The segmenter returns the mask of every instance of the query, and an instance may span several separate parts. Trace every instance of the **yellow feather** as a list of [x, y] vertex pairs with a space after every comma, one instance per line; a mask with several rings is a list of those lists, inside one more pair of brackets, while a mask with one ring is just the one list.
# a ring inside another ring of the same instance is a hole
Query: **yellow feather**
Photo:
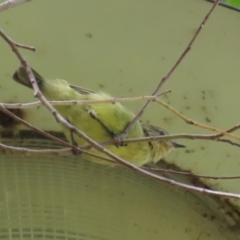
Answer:
[[[98, 142], [103, 142], [110, 139], [115, 135], [121, 134], [127, 125], [131, 122], [135, 115], [128, 109], [118, 102], [116, 103], [102, 103], [83, 105], [61, 105], [63, 106], [57, 105], [56, 108], [62, 116], [70, 121], [72, 125], [73, 125], [85, 133], [94, 140]], [[106, 148], [118, 156], [133, 164], [140, 166], [150, 162], [156, 162], [167, 155], [174, 146], [174, 143], [170, 141], [154, 141], [152, 142], [138, 142], [130, 143], [126, 146], [106, 145]], [[67, 81], [59, 79], [51, 80], [47, 80], [33, 70], [34, 75], [41, 90], [48, 100], [102, 100], [111, 98], [111, 96], [103, 92], [96, 92], [69, 84]], [[138, 138], [146, 136], [153, 136], [162, 135], [163, 131], [158, 127], [146, 124], [142, 126], [138, 120], [125, 138]], [[25, 86], [31, 87], [29, 79], [24, 68], [20, 67], [13, 75], [13, 79]], [[99, 163], [109, 165], [113, 165], [113, 163], [86, 154], [82, 154], [82, 156], [89, 160]], [[87, 145], [85, 140], [74, 135], [74, 139], [79, 146], [79, 147]], [[70, 143], [72, 141], [71, 137], [70, 130], [63, 127], [63, 132]], [[92, 148], [90, 152], [106, 158], [106, 155], [93, 148]], [[179, 147], [183, 146], [178, 144]]]

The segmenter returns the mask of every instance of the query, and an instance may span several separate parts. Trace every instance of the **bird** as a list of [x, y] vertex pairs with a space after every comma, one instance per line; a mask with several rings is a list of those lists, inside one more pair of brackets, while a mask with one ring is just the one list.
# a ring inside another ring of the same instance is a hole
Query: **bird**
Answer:
[[[119, 102], [110, 103], [108, 102], [103, 102], [99, 103], [95, 103], [72, 105], [56, 105], [55, 108], [67, 121], [97, 142], [103, 142], [118, 138], [135, 116], [136, 115]], [[130, 163], [138, 166], [142, 166], [149, 163], [156, 163], [167, 155], [173, 148], [184, 148], [185, 146], [174, 141], [161, 139], [152, 141], [131, 142], [127, 144], [109, 144], [104, 147], [119, 157]], [[45, 97], [49, 100], [61, 101], [72, 100], [104, 100], [111, 99], [112, 96], [102, 91], [95, 91], [69, 84], [66, 80], [58, 79], [49, 80], [44, 78], [33, 69], [31, 69], [33, 73], [39, 88]], [[125, 139], [167, 135], [168, 133], [161, 128], [153, 125], [136, 121], [127, 135]], [[107, 161], [101, 158], [106, 158], [105, 154], [94, 148], [90, 148], [90, 152], [96, 156], [89, 155], [85, 153], [79, 154], [84, 158], [93, 162], [110, 166], [115, 166], [114, 161]], [[29, 88], [33, 88], [24, 66], [20, 66], [13, 74], [13, 79], [17, 82]], [[80, 147], [88, 145], [84, 139], [73, 134], [68, 128], [62, 126], [63, 133], [69, 142]]]

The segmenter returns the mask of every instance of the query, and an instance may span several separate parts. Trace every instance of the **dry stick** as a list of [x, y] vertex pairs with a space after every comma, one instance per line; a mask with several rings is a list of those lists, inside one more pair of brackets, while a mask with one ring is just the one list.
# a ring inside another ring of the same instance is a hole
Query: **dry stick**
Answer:
[[[240, 124], [238, 124], [229, 129], [224, 132], [227, 132], [229, 133], [237, 130], [240, 128]], [[216, 134], [215, 137], [217, 139], [225, 135], [222, 133], [218, 134]]]
[[1, 152], [5, 153], [9, 153], [21, 155], [28, 156], [38, 156], [36, 157], [43, 156], [65, 156], [70, 154], [71, 149], [62, 149], [52, 150], [54, 149], [48, 150], [35, 150], [26, 148], [9, 146], [4, 144], [0, 143], [0, 146]]
[[[163, 77], [158, 85], [152, 94], [152, 96], [156, 95], [163, 85], [171, 75], [178, 66], [183, 59], [189, 51], [191, 49], [192, 45], [196, 39], [198, 35], [207, 21], [213, 11], [220, 1], [221, 0], [216, 0], [212, 7], [201, 23], [198, 29], [193, 37], [189, 43], [186, 48], [173, 66], [170, 70], [165, 77]], [[143, 106], [141, 109], [131, 122], [124, 130], [121, 135], [122, 139], [123, 138], [127, 135], [134, 125], [139, 118], [141, 117], [145, 110], [147, 108], [151, 101], [149, 99]]]
[[[155, 101], [157, 98], [157, 96], [141, 96], [139, 97], [119, 98], [114, 98], [95, 100], [76, 100], [56, 101], [48, 101], [53, 105], [81, 105], [107, 103], [112, 103], [129, 101], [133, 101], [144, 100], [149, 99], [147, 100]], [[35, 101], [37, 102], [25, 103], [2, 103], [6, 109], [25, 109], [40, 106], [42, 106], [42, 103], [39, 101]]]
[[190, 176], [195, 177], [203, 178], [217, 180], [222, 179], [226, 180], [239, 179], [240, 177], [240, 175], [234, 176], [212, 176], [196, 174], [193, 173], [188, 171], [178, 171], [170, 169], [155, 168], [145, 167], [140, 167], [142, 168], [149, 171], [158, 172], [170, 173], [180, 175]]
[[[167, 136], [159, 136], [153, 137], [149, 137], [149, 140], [152, 141], [156, 140], [161, 139], [161, 137], [166, 140], [169, 139], [190, 139], [195, 140], [197, 139], [214, 141], [221, 142], [229, 144], [233, 146], [240, 147], [240, 144], [232, 141], [228, 139], [224, 139], [222, 138], [218, 139], [216, 138], [220, 135], [218, 134], [187, 134], [181, 133], [183, 134], [174, 134], [176, 135], [171, 134]], [[126, 139], [123, 143], [131, 142], [140, 141], [144, 141], [140, 138], [138, 139]], [[229, 132], [227, 129], [225, 132]], [[148, 139], [144, 139], [145, 142]]]
[[222, 136], [225, 135], [229, 137], [233, 138], [239, 141], [240, 141], [240, 137], [236, 135], [232, 134], [228, 132], [223, 131], [220, 129], [219, 129], [202, 124], [192, 120], [186, 117], [178, 111], [172, 107], [170, 105], [159, 99], [157, 99], [156, 102], [160, 104], [175, 114], [180, 118], [186, 122], [188, 124], [196, 126], [202, 128], [210, 130], [221, 134], [216, 135], [212, 135], [215, 136], [212, 138], [216, 140], [217, 138]]
[[[163, 140], [182, 139], [189, 139], [194, 140], [199, 139], [203, 140], [217, 141], [227, 143], [234, 146], [240, 147], [240, 144], [234, 142], [228, 139], [215, 139], [215, 136], [217, 135], [209, 134], [186, 134], [182, 133], [184, 134], [174, 134], [162, 136], [161, 135], [157, 136], [143, 137], [126, 139], [122, 141], [125, 144], [136, 142], [146, 142]], [[119, 142], [116, 140], [113, 139], [102, 142], [99, 143], [102, 145], [116, 144]], [[92, 145], [87, 145], [80, 148], [83, 149], [88, 150], [92, 148]]]
[[[2, 153], [13, 154], [28, 156], [34, 156], [38, 157], [47, 156], [56, 156], [60, 157], [63, 156], [67, 156], [72, 155], [72, 148], [54, 149], [43, 150], [41, 149], [32, 149], [20, 147], [11, 146], [1, 143], [0, 144], [0, 150]], [[82, 152], [90, 155], [110, 162], [115, 163], [113, 160], [98, 156], [98, 155], [87, 152], [83, 150], [80, 151]]]
[[230, 144], [234, 146], [240, 147], [240, 144], [234, 142], [228, 139], [217, 139], [217, 141], [226, 143]]
[[[17, 48], [18, 48], [19, 43], [16, 43], [10, 38], [0, 29], [0, 36], [8, 43], [12, 50], [17, 56], [21, 63], [24, 67], [25, 68], [28, 75], [34, 91], [34, 94], [35, 98], [38, 92], [38, 86], [34, 76], [31, 70], [31, 69], [25, 60], [21, 55]], [[20, 45], [24, 45], [22, 44], [20, 44]]]
[[25, 45], [18, 43], [16, 43], [16, 46], [20, 48], [32, 51], [36, 51], [36, 48], [32, 46]]
[[0, 12], [4, 10], [6, 10], [15, 6], [17, 6], [23, 3], [30, 1], [31, 0], [6, 0], [6, 1], [0, 4]]
[[[157, 136], [144, 137], [140, 138], [134, 138], [126, 139], [122, 142], [127, 143], [137, 142], [152, 141], [163, 140], [182, 139], [189, 139], [194, 140], [199, 139], [203, 140], [220, 141], [226, 142], [232, 145], [239, 146], [240, 146], [240, 144], [238, 144], [229, 140], [225, 139], [216, 139], [216, 135], [214, 134], [188, 134], [183, 133], [179, 134], [173, 134], [162, 136], [161, 135]], [[103, 143], [101, 144], [107, 144], [105, 143], [107, 142]], [[233, 135], [234, 137], [236, 136], [234, 135]]]
[[[26, 45], [19, 43], [14, 42], [14, 46], [17, 47], [32, 51], [35, 51], [36, 50], [35, 47]], [[2, 30], [0, 28], [0, 34], [5, 41], [9, 43], [12, 41], [13, 42], [10, 38], [6, 36]], [[13, 46], [9, 45], [11, 46], [13, 51], [15, 52], [13, 48]], [[20, 53], [16, 53], [17, 55]], [[23, 61], [25, 61], [24, 59]]]

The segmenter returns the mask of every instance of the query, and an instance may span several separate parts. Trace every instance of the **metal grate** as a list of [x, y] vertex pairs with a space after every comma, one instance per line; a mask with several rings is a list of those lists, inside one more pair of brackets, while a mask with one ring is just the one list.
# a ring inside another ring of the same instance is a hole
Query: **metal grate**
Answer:
[[[68, 157], [35, 158], [0, 154], [0, 239], [55, 239], [78, 240], [129, 240], [136, 239], [140, 240], [175, 239], [192, 239], [200, 232], [204, 239], [228, 239], [227, 237], [233, 235], [230, 231], [217, 206], [215, 211], [208, 209], [202, 199], [199, 199], [192, 193], [146, 178], [127, 169], [119, 167], [112, 168], [92, 163], [76, 156]], [[46, 148], [57, 147], [48, 140], [38, 139], [26, 139], [22, 142], [16, 139], [1, 139], [2, 142], [6, 142], [10, 145], [21, 143], [23, 147], [31, 147]], [[192, 230], [187, 232], [183, 230], [187, 227]], [[211, 234], [214, 238], [208, 238]]]

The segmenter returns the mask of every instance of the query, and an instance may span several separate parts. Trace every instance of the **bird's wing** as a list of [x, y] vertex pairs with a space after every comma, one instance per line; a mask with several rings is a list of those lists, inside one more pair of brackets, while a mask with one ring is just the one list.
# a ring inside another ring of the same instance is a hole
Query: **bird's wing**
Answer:
[[85, 94], [88, 95], [86, 94], [97, 93], [93, 91], [85, 88], [79, 87], [78, 86], [69, 84], [70, 87], [76, 91], [82, 94]]

